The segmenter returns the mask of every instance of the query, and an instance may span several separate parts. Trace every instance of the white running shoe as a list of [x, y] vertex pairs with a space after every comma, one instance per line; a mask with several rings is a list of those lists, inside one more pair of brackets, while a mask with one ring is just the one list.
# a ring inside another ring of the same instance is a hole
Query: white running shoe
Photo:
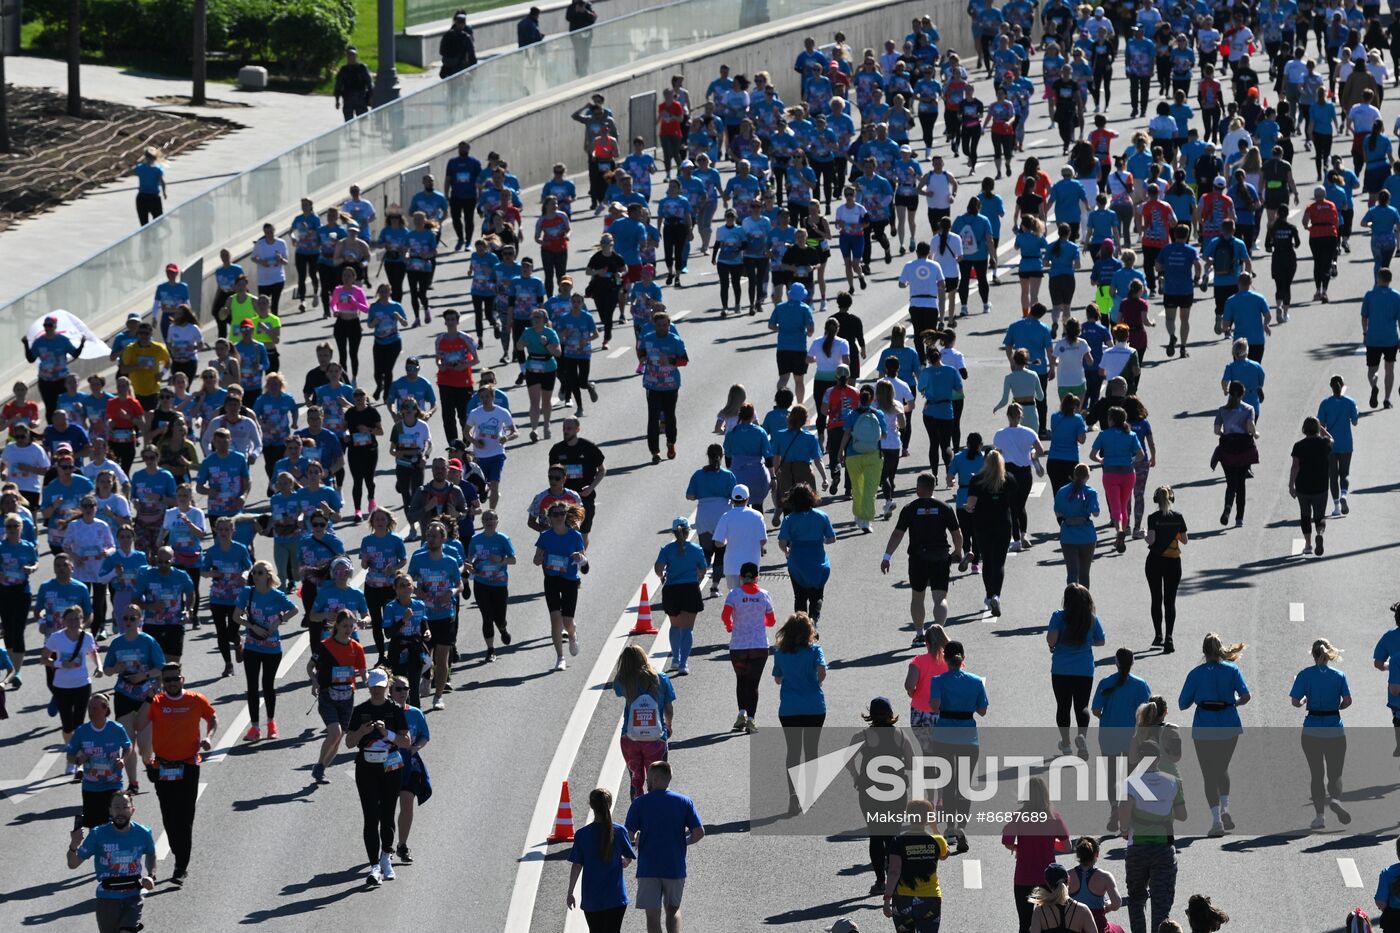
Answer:
[[366, 884], [370, 887], [379, 887], [383, 881], [380, 865], [376, 864], [371, 866], [366, 877]]
[[579, 644], [576, 636], [569, 636], [569, 650], [570, 656], [577, 656], [579, 653]]
[[436, 697], [432, 703], [432, 709], [435, 711], [440, 711], [446, 708], [441, 697]]
[[380, 873], [384, 881], [394, 881], [396, 877], [391, 861], [390, 853], [385, 852], [381, 854], [379, 866]]
[[553, 670], [557, 672], [567, 670], [567, 664], [564, 658], [561, 656], [556, 659]]
[[990, 314], [992, 310], [992, 305], [989, 303], [983, 303], [983, 314]]
[[1324, 830], [1326, 827], [1326, 822], [1324, 814], [1318, 814], [1310, 825], [1310, 829], [1314, 831]]
[[1342, 511], [1339, 503], [1336, 503], [1331, 513], [1331, 516], [1333, 519], [1342, 517]]

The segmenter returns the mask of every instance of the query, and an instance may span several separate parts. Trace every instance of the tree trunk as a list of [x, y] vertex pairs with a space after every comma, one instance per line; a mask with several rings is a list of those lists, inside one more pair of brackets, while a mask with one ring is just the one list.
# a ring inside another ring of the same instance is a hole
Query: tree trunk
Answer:
[[67, 56], [68, 74], [68, 95], [67, 110], [69, 115], [75, 117], [83, 116], [80, 81], [81, 31], [81, 0], [69, 0], [68, 9]]
[[193, 8], [192, 91], [192, 104], [203, 106], [206, 102], [206, 57], [207, 35], [207, 0], [195, 0]]

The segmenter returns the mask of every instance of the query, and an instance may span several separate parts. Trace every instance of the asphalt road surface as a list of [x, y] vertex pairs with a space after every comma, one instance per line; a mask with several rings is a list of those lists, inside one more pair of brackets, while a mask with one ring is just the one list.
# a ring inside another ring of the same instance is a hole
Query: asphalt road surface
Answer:
[[[517, 641], [492, 664], [483, 663], [474, 606], [464, 608], [456, 686], [445, 711], [429, 714], [434, 799], [419, 809], [411, 843], [416, 861], [380, 890], [364, 890], [359, 814], [348, 753], [332, 769], [329, 787], [309, 779], [322, 729], [302, 674], [305, 635], [292, 640], [278, 680], [281, 739], [244, 744], [242, 675], [222, 680], [211, 624], [194, 633], [187, 658], [190, 686], [212, 697], [223, 725], [200, 799], [190, 880], [182, 892], [167, 884], [168, 858], [146, 912], [147, 929], [322, 929], [414, 923], [424, 929], [560, 931], [566, 927], [567, 846], [543, 847], [563, 777], [570, 781], [578, 824], [585, 821], [587, 792], [604, 774], [616, 792], [621, 775], [616, 736], [621, 709], [610, 690], [600, 692], [632, 621], [638, 594], [674, 515], [690, 513], [683, 494], [731, 383], [742, 382], [762, 413], [775, 385], [773, 342], [762, 316], [719, 319], [716, 280], [707, 258], [695, 255], [685, 287], [665, 295], [691, 354], [679, 402], [679, 457], [652, 467], [644, 442], [644, 399], [626, 327], [593, 364], [601, 401], [586, 410], [583, 433], [604, 446], [608, 465], [577, 615], [583, 651], [564, 673], [552, 673], [547, 622], [524, 509], [544, 483], [547, 442], [511, 444], [502, 495], [503, 529], [527, 557], [513, 572], [510, 618]], [[1103, 530], [1093, 587], [1108, 638], [1101, 660], [1122, 644], [1140, 653], [1136, 671], [1173, 701], [1207, 630], [1250, 645], [1241, 662], [1256, 700], [1243, 713], [1248, 728], [1300, 725], [1287, 693], [1317, 635], [1340, 645], [1357, 703], [1346, 715], [1355, 743], [1390, 743], [1383, 674], [1370, 669], [1370, 648], [1390, 625], [1399, 514], [1391, 437], [1397, 413], [1367, 408], [1358, 303], [1370, 282], [1369, 244], [1358, 235], [1328, 305], [1300, 304], [1269, 341], [1261, 449], [1244, 529], [1218, 527], [1224, 479], [1208, 465], [1228, 343], [1211, 333], [1209, 303], [1198, 303], [1190, 357], [1166, 359], [1160, 309], [1142, 385], [1159, 449], [1150, 484], [1171, 483], [1190, 528], [1174, 656], [1152, 650], [1141, 540], [1115, 555]], [[695, 930], [820, 929], [848, 914], [870, 929], [887, 928], [869, 888], [865, 841], [856, 835], [758, 836], [750, 826], [747, 736], [732, 733], [733, 683], [717, 601], [709, 601], [697, 627], [693, 675], [680, 681], [671, 753], [676, 789], [695, 798], [709, 834], [691, 853], [684, 915]], [[1189, 820], [1179, 836], [1178, 918], [1190, 892], [1209, 892], [1242, 929], [1333, 930], [1351, 906], [1369, 906], [1376, 873], [1393, 860], [1392, 825], [1357, 825], [1342, 831], [1205, 838], [1208, 821], [1198, 779], [1187, 777]], [[0, 810], [10, 869], [0, 890], [0, 929], [85, 930], [91, 923], [91, 873], [65, 869], [62, 855], [80, 794], [61, 774], [57, 730], [36, 668], [0, 730]], [[1035, 548], [1010, 557], [1001, 618], [984, 615], [980, 580], [958, 574], [950, 592], [951, 632], [968, 646], [968, 668], [987, 677], [990, 727], [1052, 724], [1053, 707], [1043, 629], [1064, 585], [1049, 495], [1042, 483], [1029, 503]], [[877, 572], [889, 524], [861, 536], [843, 497], [825, 504], [839, 530], [820, 634], [830, 663], [828, 725], [854, 725], [872, 696], [889, 695], [907, 716], [901, 686], [909, 658], [908, 593], [901, 557], [887, 578]], [[1302, 557], [1296, 507], [1286, 491], [1289, 451], [1304, 416], [1314, 413], [1333, 373], [1343, 374], [1360, 405], [1349, 517], [1329, 524], [1326, 557]], [[1010, 853], [985, 835], [943, 867], [945, 929], [1008, 929], [1014, 921]], [[1007, 367], [999, 341], [1019, 309], [1015, 280], [1004, 274], [987, 317], [974, 313], [958, 330], [970, 373], [963, 427], [989, 437], [1005, 420], [992, 412]], [[873, 357], [908, 301], [895, 283], [903, 258], [884, 265], [877, 250], [874, 279], [855, 299]], [[1265, 797], [1310, 819], [1302, 760], [1285, 773], [1235, 773], [1234, 800]], [[283, 367], [297, 386], [330, 326], [313, 311], [284, 314]], [[435, 308], [468, 307], [465, 253], [443, 261], [434, 290]], [[1058, 179], [1059, 142], [1037, 106], [1025, 144]], [[792, 601], [776, 546], [769, 547], [766, 583], [784, 616]], [[901, 502], [909, 496], [927, 448], [921, 425], [899, 479]], [[601, 225], [580, 212], [571, 266], [580, 269]], [[766, 678], [757, 721], [776, 728], [777, 688]], [[426, 353], [437, 323], [405, 333], [409, 352]], [[155, 797], [141, 794], [136, 819], [161, 829]], [[961, 159], [951, 160], [968, 194], [992, 165], [984, 160], [974, 180]], [[1122, 840], [1114, 839], [1103, 863], [1122, 880]], [[381, 466], [379, 501], [397, 505], [391, 474]], [[1295, 295], [1308, 296], [1311, 265], [1304, 248]], [[1125, 140], [1138, 126], [1117, 106], [1113, 124]], [[1311, 188], [1311, 160], [1299, 153], [1299, 186]], [[346, 523], [338, 532], [354, 548], [365, 530]], [[513, 411], [528, 407], [524, 388], [510, 390]], [[1069, 827], [1075, 835], [1103, 830], [1097, 821]], [[1080, 275], [1077, 306], [1090, 294], [1086, 271]], [[482, 358], [494, 362], [500, 347], [490, 340]], [[643, 929], [641, 913], [631, 912], [626, 928]], [[1010, 206], [1010, 181], [997, 186]]]

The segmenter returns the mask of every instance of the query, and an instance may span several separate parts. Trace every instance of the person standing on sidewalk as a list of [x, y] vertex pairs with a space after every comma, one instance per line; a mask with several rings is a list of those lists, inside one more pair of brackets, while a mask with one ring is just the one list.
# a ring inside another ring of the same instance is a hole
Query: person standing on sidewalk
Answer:
[[341, 110], [346, 123], [357, 117], [369, 111], [373, 84], [373, 80], [367, 65], [359, 61], [357, 49], [352, 46], [346, 49], [346, 61], [337, 72], [334, 85], [334, 98], [336, 107]]
[[673, 770], [667, 761], [657, 761], [650, 765], [647, 776], [648, 792], [636, 798], [631, 804], [624, 824], [638, 854], [637, 868], [638, 884], [635, 905], [646, 912], [648, 933], [661, 933], [663, 908], [665, 912], [665, 929], [680, 930], [680, 908], [687, 875], [686, 850], [703, 839], [706, 833], [692, 798], [669, 790]]
[[[162, 691], [154, 695], [145, 715], [150, 728], [150, 755], [146, 760], [148, 778], [155, 788], [165, 829], [176, 861], [170, 883], [178, 887], [184, 884], [190, 863], [200, 775], [201, 753], [211, 750], [211, 739], [218, 729], [217, 714], [204, 694], [185, 690], [185, 679], [179, 662], [169, 662], [161, 670]], [[205, 724], [205, 738], [200, 735], [200, 720]]]

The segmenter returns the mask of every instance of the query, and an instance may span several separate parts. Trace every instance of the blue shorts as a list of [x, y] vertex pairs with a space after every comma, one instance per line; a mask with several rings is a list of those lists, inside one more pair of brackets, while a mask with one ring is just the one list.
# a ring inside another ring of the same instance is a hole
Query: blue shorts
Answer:
[[854, 260], [862, 260], [864, 255], [864, 234], [843, 234], [839, 235], [839, 248], [843, 259]]
[[500, 454], [492, 457], [478, 458], [476, 462], [481, 468], [488, 482], [499, 482], [506, 459], [505, 454]]

